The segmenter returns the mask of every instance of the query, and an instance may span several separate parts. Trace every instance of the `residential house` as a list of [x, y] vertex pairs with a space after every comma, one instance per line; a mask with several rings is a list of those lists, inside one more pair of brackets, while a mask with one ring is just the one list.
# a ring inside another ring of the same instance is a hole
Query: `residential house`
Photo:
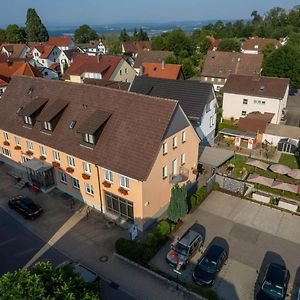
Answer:
[[12, 59], [22, 59], [26, 58], [26, 54], [28, 53], [30, 48], [27, 45], [23, 44], [6, 44], [6, 43], [1, 45], [0, 52], [8, 57]]
[[262, 53], [262, 51], [265, 47], [266, 45], [270, 44], [274, 45], [276, 49], [282, 46], [280, 42], [278, 40], [274, 39], [263, 38], [257, 37], [251, 37], [242, 43], [241, 48], [242, 52], [246, 54], [257, 54]]
[[230, 74], [245, 75], [249, 75], [260, 74], [262, 67], [263, 55], [259, 54], [254, 56], [254, 55], [247, 54], [235, 52], [212, 51], [208, 51], [207, 55], [205, 59], [201, 76], [201, 80], [205, 82], [209, 82], [213, 84], [216, 91], [219, 91], [224, 85], [227, 79]]
[[57, 47], [53, 45], [51, 45], [40, 43], [42, 44], [34, 44], [31, 49], [29, 54], [28, 55], [29, 58], [31, 58], [31, 64], [37, 63], [37, 65], [40, 65], [44, 67], [48, 68], [53, 64], [59, 62], [58, 58], [59, 58], [61, 50]]
[[135, 60], [133, 66], [137, 73], [138, 74], [143, 63], [159, 63], [159, 64], [166, 60], [166, 58], [174, 54], [170, 51], [157, 51], [151, 50], [149, 51], [139, 51]]
[[105, 46], [101, 38], [99, 41], [91, 41], [88, 43], [82, 44], [78, 44], [76, 45], [80, 52], [85, 53], [88, 55], [92, 56], [96, 56], [98, 54], [104, 55], [104, 54], [108, 53], [108, 49]]
[[269, 113], [274, 113], [271, 123], [279, 124], [285, 116], [285, 111], [287, 104], [289, 85], [289, 79], [281, 78], [258, 76], [234, 75], [230, 75], [224, 87], [223, 104], [223, 119], [238, 119], [252, 112]]
[[105, 87], [121, 90], [128, 91], [129, 87], [130, 87], [130, 83], [128, 82], [114, 81], [110, 80], [98, 79], [85, 78], [83, 81], [83, 83], [88, 84]]
[[207, 37], [206, 35], [206, 39], [208, 39], [211, 43], [208, 49], [208, 50], [215, 51], [216, 51], [218, 46], [220, 42], [220, 40], [215, 38], [212, 36], [208, 35]]
[[49, 68], [43, 67], [37, 67], [37, 68], [41, 73], [43, 78], [53, 80], [58, 80], [59, 78], [58, 72], [54, 69], [54, 70], [52, 69], [53, 65]]
[[213, 145], [214, 141], [216, 124], [217, 101], [213, 87], [211, 84], [190, 80], [177, 80], [154, 78], [141, 76], [135, 78], [128, 91], [167, 99], [171, 99], [178, 100], [183, 110], [187, 116], [201, 140], [201, 145]]
[[184, 77], [184, 76], [181, 65], [177, 64], [167, 64], [166, 65], [164, 61], [160, 63], [143, 63], [141, 69], [140, 67], [140, 71], [139, 75], [142, 76], [154, 77], [158, 78], [173, 79], [177, 80], [182, 79], [183, 81]]
[[58, 47], [61, 51], [66, 50], [74, 49], [75, 47], [75, 45], [71, 36], [65, 36], [63, 37], [50, 37], [48, 41], [47, 42], [48, 45], [50, 45]]
[[13, 76], [20, 75], [22, 75], [34, 77], [42, 77], [42, 75], [39, 71], [39, 70], [32, 66], [28, 63], [24, 61], [14, 61], [8, 60], [8, 61], [0, 63], [0, 98], [5, 91], [9, 84]]
[[0, 111], [7, 117], [0, 120], [0, 146], [1, 160], [23, 172], [23, 178], [43, 191], [47, 191], [55, 187], [114, 219], [122, 219], [136, 224], [140, 230], [144, 230], [165, 212], [169, 204], [172, 187], [177, 184], [189, 187], [196, 181], [193, 171], [197, 167], [199, 138], [187, 118], [177, 101], [161, 99], [92, 85], [21, 77], [13, 78], [0, 104]]
[[82, 54], [76, 56], [73, 61], [71, 65], [64, 74], [64, 79], [69, 81], [82, 83], [85, 78], [102, 79], [108, 80], [128, 82], [132, 82], [136, 74], [133, 68], [120, 56], [110, 56], [106, 55], [100, 56], [90, 56]]
[[122, 45], [122, 53], [130, 56], [136, 58], [139, 52], [142, 51], [150, 51], [151, 49], [151, 41], [130, 41], [128, 42], [123, 42]]
[[70, 67], [71, 63], [73, 62], [73, 58], [78, 54], [83, 52], [77, 48], [73, 48], [75, 49], [63, 50], [62, 50], [58, 59], [59, 61], [61, 73], [63, 74], [68, 67]]

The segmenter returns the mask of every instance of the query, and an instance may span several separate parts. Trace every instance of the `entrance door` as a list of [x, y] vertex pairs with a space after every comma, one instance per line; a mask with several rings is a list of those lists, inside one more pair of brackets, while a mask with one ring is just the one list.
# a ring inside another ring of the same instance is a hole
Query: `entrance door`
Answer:
[[174, 159], [172, 162], [172, 174], [173, 176], [177, 175], [177, 159]]
[[284, 142], [282, 151], [288, 153], [292, 152], [291, 151], [291, 145], [287, 143], [285, 143]]

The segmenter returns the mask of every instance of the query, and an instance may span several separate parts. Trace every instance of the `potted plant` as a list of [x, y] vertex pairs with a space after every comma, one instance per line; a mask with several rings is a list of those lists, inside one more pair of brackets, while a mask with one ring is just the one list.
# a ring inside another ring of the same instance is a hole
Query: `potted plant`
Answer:
[[109, 188], [111, 187], [111, 183], [107, 181], [105, 181], [102, 183], [104, 187]]
[[42, 155], [38, 158], [43, 161], [46, 160], [46, 157]]
[[54, 168], [59, 168], [60, 167], [60, 163], [56, 161], [54, 161], [53, 160], [52, 165]]
[[33, 152], [29, 150], [27, 150], [26, 153], [26, 155], [31, 156], [33, 155]]
[[82, 178], [86, 180], [90, 179], [90, 175], [86, 174], [87, 173], [82, 173]]
[[3, 145], [8, 146], [11, 144], [7, 141], [5, 141], [4, 140]]
[[13, 148], [16, 150], [21, 150], [21, 147], [18, 145], [17, 145]]
[[66, 170], [68, 173], [73, 173], [74, 171], [75, 170], [71, 167], [67, 167]]
[[119, 187], [118, 191], [122, 194], [124, 195], [128, 195], [128, 191], [122, 187]]

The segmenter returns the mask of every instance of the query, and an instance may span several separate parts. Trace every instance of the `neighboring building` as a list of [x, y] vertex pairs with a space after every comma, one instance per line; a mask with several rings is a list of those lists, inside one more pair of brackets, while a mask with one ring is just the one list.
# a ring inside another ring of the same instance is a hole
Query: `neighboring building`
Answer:
[[141, 51], [150, 51], [151, 49], [151, 41], [131, 41], [129, 42], [123, 42], [122, 45], [122, 53], [126, 55], [130, 55], [132, 57], [136, 58], [138, 53]]
[[41, 65], [47, 68], [48, 68], [53, 64], [59, 62], [58, 58], [59, 58], [61, 50], [57, 47], [53, 45], [43, 44], [35, 44], [31, 49], [30, 53], [28, 55], [29, 59], [30, 58]]
[[61, 51], [66, 50], [72, 49], [75, 48], [75, 45], [73, 41], [71, 36], [66, 36], [62, 37], [50, 37], [48, 41], [47, 42], [48, 45], [50, 45], [58, 47]]
[[[38, 67], [38, 68], [41, 73], [43, 77], [43, 78], [53, 80], [58, 80], [59, 78], [58, 72], [57, 71], [50, 68], [42, 67]], [[51, 68], [53, 66], [52, 64]]]
[[75, 57], [72, 64], [67, 70], [64, 75], [64, 79], [70, 81], [75, 82], [82, 83], [85, 78], [102, 79], [108, 80], [128, 82], [132, 82], [136, 74], [133, 68], [120, 56], [110, 56], [106, 55], [100, 56], [90, 56], [81, 54]]
[[208, 50], [215, 51], [216, 51], [218, 46], [220, 42], [220, 40], [218, 39], [216, 39], [212, 36], [209, 35], [205, 37], [211, 42], [211, 44], [208, 49]]
[[4, 54], [8, 57], [12, 59], [22, 59], [26, 58], [26, 56], [30, 49], [27, 45], [23, 44], [2, 44], [0, 50], [0, 52]]
[[279, 41], [275, 39], [271, 39], [256, 37], [252, 37], [243, 42], [241, 48], [242, 52], [246, 54], [257, 54], [262, 53], [262, 51], [266, 45], [270, 44], [274, 45], [276, 49], [282, 46], [280, 42]]
[[213, 145], [214, 142], [216, 123], [217, 101], [212, 84], [189, 80], [175, 80], [163, 79], [146, 77], [140, 76], [142, 77], [136, 77], [130, 87], [129, 91], [166, 99], [171, 99], [178, 100], [182, 108], [189, 119], [201, 140], [201, 145]]
[[65, 69], [69, 67], [70, 67], [71, 63], [73, 62], [73, 58], [77, 55], [83, 52], [78, 49], [79, 48], [73, 48], [75, 49], [66, 50], [62, 50], [58, 59], [59, 61], [61, 73], [63, 74]]
[[177, 64], [165, 64], [164, 61], [161, 63], [143, 63], [139, 74], [141, 76], [145, 76], [158, 78], [171, 79], [179, 80], [180, 79], [184, 79], [184, 76], [181, 65]]
[[281, 78], [258, 76], [230, 75], [224, 87], [223, 104], [223, 119], [238, 119], [252, 112], [269, 113], [274, 113], [271, 123], [278, 124], [285, 116], [285, 111], [287, 104], [289, 85], [289, 79]]
[[88, 84], [105, 87], [121, 90], [126, 91], [128, 91], [130, 84], [129, 82], [124, 82], [107, 80], [101, 79], [95, 79], [85, 78], [83, 81], [83, 83]]
[[166, 58], [174, 54], [170, 51], [156, 51], [152, 50], [150, 51], [139, 51], [136, 58], [133, 66], [137, 73], [139, 73], [141, 68], [142, 64], [147, 63], [161, 63], [166, 60]]
[[91, 56], [95, 56], [98, 54], [104, 55], [104, 54], [108, 53], [108, 48], [107, 50], [102, 40], [101, 39], [98, 41], [90, 41], [89, 43], [83, 44], [77, 44], [77, 48], [83, 53], [85, 53]]
[[218, 91], [224, 86], [227, 79], [230, 74], [245, 75], [249, 75], [260, 74], [261, 72], [263, 57], [261, 54], [255, 55], [246, 54], [235, 52], [212, 51], [208, 51], [204, 64], [201, 76], [201, 81], [212, 83], [216, 91]]
[[166, 211], [169, 204], [172, 187], [176, 184], [191, 186], [196, 181], [193, 172], [197, 166], [199, 138], [184, 113], [177, 101], [160, 99], [97, 86], [23, 77], [14, 77], [0, 104], [1, 113], [7, 117], [0, 119], [1, 160], [23, 172], [24, 179], [37, 186], [43, 191], [47, 191], [55, 187], [114, 219], [123, 219], [129, 222], [134, 222], [141, 231], [150, 225]]
[[0, 63], [0, 98], [5, 91], [11, 80], [13, 76], [19, 75], [23, 75], [33, 77], [42, 77], [42, 75], [39, 71], [39, 70], [35, 68], [28, 63], [23, 61], [12, 61], [8, 60], [7, 62]]

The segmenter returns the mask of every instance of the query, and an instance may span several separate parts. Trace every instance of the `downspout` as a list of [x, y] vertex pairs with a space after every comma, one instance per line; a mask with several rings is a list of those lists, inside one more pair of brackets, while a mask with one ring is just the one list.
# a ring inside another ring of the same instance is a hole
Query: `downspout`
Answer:
[[97, 167], [100, 167], [96, 164], [95, 164], [97, 171], [98, 182], [99, 192], [100, 199], [101, 209], [101, 213], [103, 213], [103, 204], [101, 192], [101, 185], [99, 172], [99, 168]]

